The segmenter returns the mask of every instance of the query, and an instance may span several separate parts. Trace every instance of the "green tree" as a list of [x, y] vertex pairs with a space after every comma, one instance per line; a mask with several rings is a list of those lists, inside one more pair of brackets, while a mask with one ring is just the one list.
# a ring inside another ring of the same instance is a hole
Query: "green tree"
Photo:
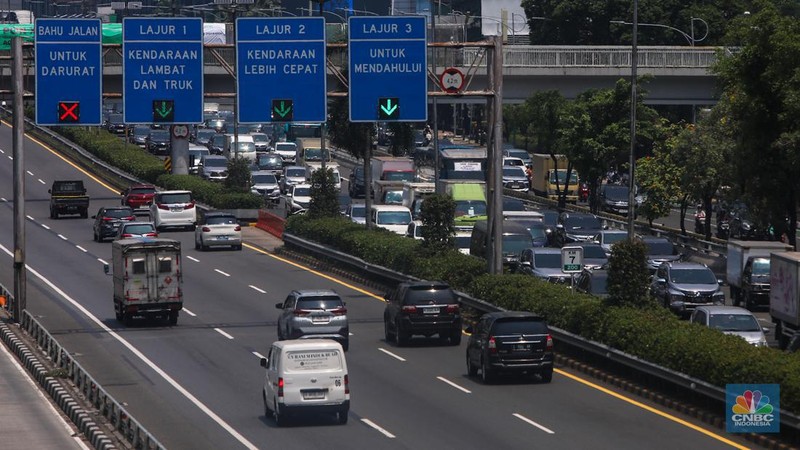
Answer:
[[328, 123], [328, 136], [331, 143], [337, 147], [346, 151], [355, 157], [361, 159], [365, 157], [367, 149], [372, 143], [372, 138], [375, 133], [374, 125], [366, 123], [353, 123], [349, 122], [349, 108], [348, 99], [341, 97], [332, 101], [329, 108], [330, 119]]
[[454, 223], [455, 209], [456, 205], [454, 200], [448, 194], [432, 194], [423, 201], [420, 211], [420, 216], [423, 226], [421, 233], [423, 237], [423, 245], [429, 253], [434, 254], [441, 253], [454, 247], [455, 226]]
[[335, 188], [335, 182], [332, 169], [328, 168], [324, 170], [319, 169], [312, 172], [310, 194], [311, 199], [307, 215], [313, 218], [328, 217], [336, 217], [340, 215], [339, 203], [337, 194]]
[[[776, 236], [786, 232], [790, 243], [795, 244], [795, 230], [797, 226], [797, 208], [800, 183], [800, 97], [797, 63], [800, 59], [800, 22], [796, 17], [788, 16], [770, 1], [760, 0], [755, 2], [751, 16], [739, 20], [729, 33], [728, 42], [741, 46], [741, 50], [730, 57], [719, 59], [715, 72], [719, 75], [724, 91], [723, 102], [729, 104], [729, 114], [724, 117], [726, 127], [735, 130], [736, 144], [731, 160], [737, 191], [747, 193], [761, 213], [774, 224]], [[788, 7], [788, 2], [782, 2], [780, 7]]]
[[239, 157], [240, 158], [234, 158], [228, 161], [228, 175], [224, 181], [224, 185], [231, 190], [242, 192], [249, 192], [251, 175], [249, 162], [247, 159]]
[[412, 124], [407, 122], [389, 122], [387, 125], [388, 130], [392, 133], [390, 140], [389, 151], [394, 156], [403, 156], [411, 153], [414, 147], [414, 136]]
[[607, 283], [609, 296], [604, 301], [611, 306], [645, 307], [653, 304], [647, 293], [649, 280], [650, 277], [646, 261], [647, 247], [639, 240], [634, 241], [624, 240], [613, 245], [608, 267], [608, 279]]
[[[645, 198], [637, 213], [648, 220], [650, 227], [656, 218], [663, 217], [670, 214], [672, 205], [676, 202], [685, 201], [686, 194], [680, 182], [683, 167], [675, 164], [668, 150], [662, 145], [656, 145], [653, 156], [640, 158], [636, 163], [636, 169], [635, 179], [641, 193]], [[682, 233], [686, 231], [682, 220], [681, 220]]]

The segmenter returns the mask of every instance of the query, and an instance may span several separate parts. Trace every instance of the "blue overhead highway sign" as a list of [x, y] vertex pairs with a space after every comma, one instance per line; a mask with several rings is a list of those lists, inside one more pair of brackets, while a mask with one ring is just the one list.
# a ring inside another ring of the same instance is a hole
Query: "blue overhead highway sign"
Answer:
[[102, 62], [101, 21], [97, 19], [37, 19], [35, 25], [35, 49], [36, 59], [35, 106], [36, 124], [41, 125], [75, 125], [82, 126], [102, 124]]
[[123, 21], [123, 119], [125, 123], [146, 124], [157, 122], [163, 124], [184, 124], [201, 123], [203, 119], [203, 26], [201, 18], [179, 18], [125, 17]]
[[349, 116], [351, 122], [404, 121], [427, 121], [427, 67], [426, 18], [422, 16], [350, 16], [349, 21]]
[[317, 123], [325, 122], [327, 114], [326, 73], [326, 51], [325, 20], [321, 17], [290, 17], [286, 18], [239, 18], [236, 25], [237, 77], [237, 95], [238, 117], [241, 123], [287, 122], [287, 117], [291, 117], [293, 121]]

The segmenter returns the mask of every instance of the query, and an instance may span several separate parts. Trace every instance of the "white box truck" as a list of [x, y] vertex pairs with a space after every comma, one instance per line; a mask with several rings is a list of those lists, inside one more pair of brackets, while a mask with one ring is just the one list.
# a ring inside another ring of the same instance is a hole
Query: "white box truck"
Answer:
[[418, 220], [421, 210], [421, 206], [423, 199], [435, 193], [435, 184], [431, 182], [406, 182], [403, 184], [402, 201], [402, 205], [410, 209], [414, 220]]
[[727, 246], [726, 280], [730, 288], [730, 295], [733, 303], [736, 307], [743, 303], [747, 309], [752, 309], [758, 306], [765, 306], [769, 305], [770, 281], [770, 254], [779, 252], [792, 251], [794, 247], [780, 242], [729, 240]]
[[798, 305], [800, 301], [800, 252], [771, 253], [770, 274], [770, 314], [772, 321], [775, 325], [775, 335], [781, 349], [786, 349], [790, 344], [793, 338], [800, 338], [800, 309]]
[[167, 318], [170, 325], [176, 325], [183, 303], [182, 292], [181, 245], [179, 241], [161, 238], [133, 238], [116, 240], [112, 244], [113, 284], [113, 294], [114, 308], [117, 320], [129, 326], [133, 318], [139, 316], [149, 317], [158, 316]]

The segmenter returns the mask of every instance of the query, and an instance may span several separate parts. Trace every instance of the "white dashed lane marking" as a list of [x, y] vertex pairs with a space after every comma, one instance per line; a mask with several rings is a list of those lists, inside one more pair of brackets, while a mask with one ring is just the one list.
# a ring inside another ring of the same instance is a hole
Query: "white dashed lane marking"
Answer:
[[76, 245], [76, 249], [77, 248], [83, 252], [88, 252], [87, 250], [79, 245]]
[[522, 415], [517, 413], [513, 413], [513, 416], [539, 429], [549, 434], [554, 434], [554, 431], [551, 430]]
[[215, 332], [216, 331], [228, 339], [233, 340], [234, 338], [233, 336], [218, 328], [214, 328]]
[[57, 236], [63, 240], [67, 241], [69, 239], [61, 234], [57, 234], [59, 235]]
[[441, 376], [437, 376], [437, 379], [461, 391], [468, 394], [471, 394], [471, 391]]
[[251, 289], [256, 290], [256, 291], [261, 293], [264, 294], [266, 293], [266, 291], [257, 287], [253, 285], [248, 285]]
[[184, 307], [182, 310], [183, 311], [193, 317], [196, 317], [197, 315]]
[[407, 360], [383, 348], [378, 348], [378, 350], [400, 361], [404, 362]]
[[218, 269], [213, 269], [217, 272], [227, 277], [230, 277], [230, 274], [227, 273]]
[[372, 428], [378, 431], [387, 437], [391, 439], [395, 439], [393, 438], [397, 437], [385, 429], [376, 424], [370, 420], [362, 417], [361, 421]]
[[199, 262], [199, 260], [191, 256], [188, 256], [187, 254], [186, 258], [191, 260], [195, 262]]

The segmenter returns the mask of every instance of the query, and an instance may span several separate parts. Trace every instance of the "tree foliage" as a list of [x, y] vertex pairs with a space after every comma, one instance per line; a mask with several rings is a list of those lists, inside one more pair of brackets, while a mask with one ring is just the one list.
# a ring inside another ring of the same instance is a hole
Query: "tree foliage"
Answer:
[[638, 211], [639, 216], [644, 217], [652, 227], [653, 220], [670, 214], [673, 203], [681, 201], [685, 196], [685, 191], [680, 183], [681, 174], [684, 167], [675, 164], [667, 148], [661, 145], [657, 145], [652, 156], [640, 158], [636, 163], [635, 172], [635, 178], [641, 194], [646, 196]]
[[239, 156], [228, 161], [228, 175], [223, 184], [229, 189], [240, 192], [249, 192], [249, 185], [251, 177], [250, 165], [248, 160]]
[[310, 195], [311, 199], [309, 207], [308, 215], [314, 218], [327, 217], [336, 217], [340, 216], [339, 202], [335, 187], [335, 181], [332, 169], [326, 168], [325, 170], [321, 169], [316, 170], [312, 173], [311, 182]]
[[349, 106], [347, 98], [337, 98], [330, 103], [329, 111], [330, 119], [328, 123], [328, 136], [332, 144], [337, 147], [346, 151], [355, 157], [361, 159], [365, 157], [367, 149], [372, 143], [372, 138], [375, 132], [374, 128], [371, 124], [365, 123], [351, 123], [349, 120]]
[[403, 156], [411, 153], [414, 148], [414, 130], [412, 124], [407, 122], [391, 122], [386, 125], [392, 134], [390, 139], [389, 152], [394, 156]]
[[632, 241], [626, 240], [615, 243], [612, 247], [612, 252], [609, 259], [608, 278], [607, 284], [609, 296], [606, 300], [607, 304], [615, 306], [645, 307], [651, 305], [652, 301], [647, 294], [649, 279], [649, 273], [646, 262], [647, 249], [645, 244], [638, 240]]
[[423, 245], [432, 254], [441, 253], [454, 247], [453, 241], [455, 233], [454, 216], [455, 218], [455, 202], [452, 197], [446, 194], [434, 194], [427, 197], [423, 202], [420, 211], [420, 216], [423, 226], [421, 233], [423, 237]]

